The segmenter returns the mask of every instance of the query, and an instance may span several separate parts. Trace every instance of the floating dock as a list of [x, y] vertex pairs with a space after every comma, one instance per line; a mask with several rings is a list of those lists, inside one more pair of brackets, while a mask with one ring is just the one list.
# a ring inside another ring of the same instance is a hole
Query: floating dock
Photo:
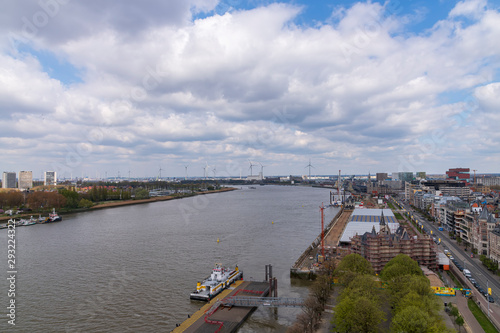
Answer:
[[189, 333], [213, 333], [217, 332], [226, 333], [231, 333], [236, 331], [257, 307], [244, 307], [240, 306], [228, 307], [219, 306], [220, 301], [233, 296], [254, 297], [264, 297], [269, 295], [270, 286], [270, 282], [261, 282], [245, 281], [239, 280], [234, 283], [227, 289], [222, 292], [214, 299], [200, 308], [201, 309], [194, 314], [171, 332], [178, 333], [184, 332]]

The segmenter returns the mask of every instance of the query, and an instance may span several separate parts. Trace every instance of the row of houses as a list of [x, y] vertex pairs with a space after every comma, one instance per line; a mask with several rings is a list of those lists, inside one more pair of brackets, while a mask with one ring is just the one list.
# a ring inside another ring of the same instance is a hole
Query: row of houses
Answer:
[[500, 263], [500, 230], [499, 207], [499, 193], [495, 191], [482, 192], [476, 191], [474, 187], [460, 186], [449, 186], [449, 184], [441, 184], [438, 188], [424, 184], [414, 184], [406, 183], [405, 188], [405, 199], [414, 206], [429, 213], [439, 225], [461, 239], [462, 243], [468, 247], [476, 250], [478, 254], [484, 255]]

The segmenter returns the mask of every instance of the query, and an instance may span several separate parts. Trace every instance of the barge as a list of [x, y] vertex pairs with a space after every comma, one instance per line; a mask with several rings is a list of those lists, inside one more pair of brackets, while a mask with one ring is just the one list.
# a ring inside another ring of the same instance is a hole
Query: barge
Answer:
[[201, 282], [198, 282], [196, 289], [190, 295], [190, 299], [197, 300], [205, 301], [209, 301], [218, 294], [229, 287], [232, 283], [243, 278], [243, 272], [239, 270], [237, 265], [234, 270], [232, 270], [225, 268], [220, 264], [216, 264], [214, 269], [212, 271], [211, 275]]

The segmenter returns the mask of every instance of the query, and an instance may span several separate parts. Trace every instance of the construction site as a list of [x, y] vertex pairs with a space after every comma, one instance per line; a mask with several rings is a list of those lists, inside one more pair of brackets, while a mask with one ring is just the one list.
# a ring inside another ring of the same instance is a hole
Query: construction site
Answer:
[[320, 207], [322, 219], [322, 232], [301, 255], [290, 269], [290, 277], [299, 279], [314, 280], [324, 261], [339, 261], [346, 255], [350, 253], [358, 253], [370, 261], [375, 271], [379, 272], [388, 261], [399, 253], [407, 254], [421, 265], [433, 269], [437, 268], [437, 256], [435, 244], [429, 236], [420, 234], [404, 221], [397, 218], [382, 200], [368, 196], [353, 196], [343, 203], [340, 210], [328, 225], [324, 226], [323, 207]]

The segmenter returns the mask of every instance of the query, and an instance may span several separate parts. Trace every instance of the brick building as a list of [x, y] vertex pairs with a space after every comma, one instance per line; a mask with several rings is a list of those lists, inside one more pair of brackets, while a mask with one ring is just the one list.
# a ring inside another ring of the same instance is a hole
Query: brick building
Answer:
[[380, 231], [377, 233], [374, 226], [371, 232], [366, 232], [362, 235], [356, 235], [351, 240], [351, 252], [359, 254], [365, 258], [371, 263], [374, 270], [378, 273], [382, 270], [386, 263], [400, 253], [406, 254], [421, 265], [428, 267], [430, 269], [437, 269], [438, 265], [437, 258], [437, 251], [436, 246], [432, 239], [428, 236], [422, 236], [419, 238], [416, 236], [410, 236], [405, 227], [400, 227], [393, 233], [388, 226], [382, 213], [380, 220]]

